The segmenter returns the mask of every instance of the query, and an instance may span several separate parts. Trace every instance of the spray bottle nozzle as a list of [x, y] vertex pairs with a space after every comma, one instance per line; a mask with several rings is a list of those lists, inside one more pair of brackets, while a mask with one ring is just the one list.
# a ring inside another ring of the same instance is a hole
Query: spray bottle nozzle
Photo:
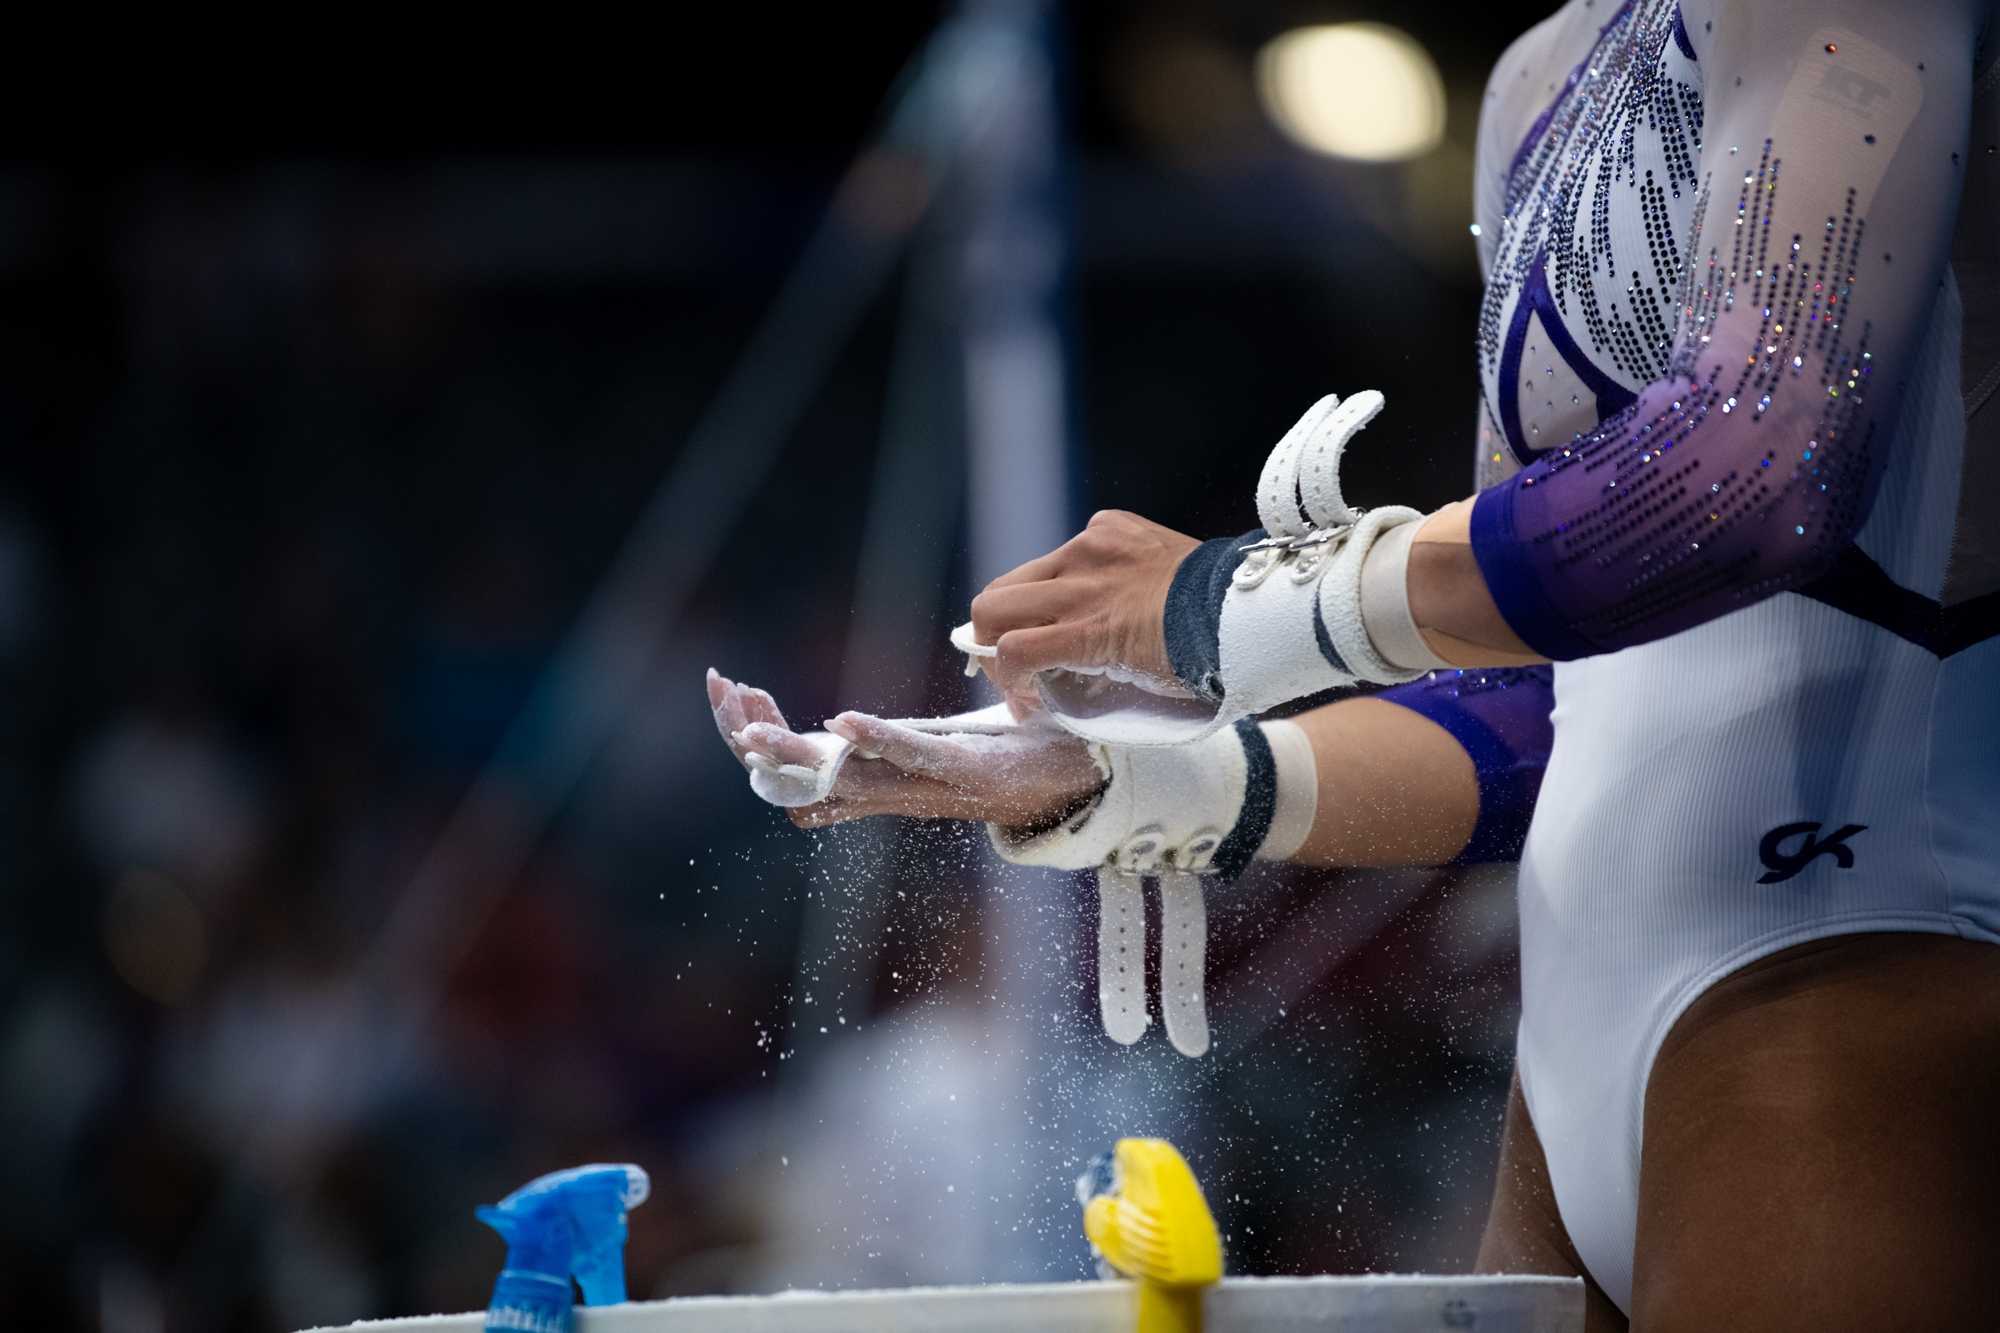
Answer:
[[1138, 1333], [1201, 1333], [1203, 1287], [1220, 1281], [1223, 1256], [1214, 1221], [1190, 1168], [1174, 1147], [1162, 1139], [1120, 1138], [1112, 1151], [1093, 1160], [1077, 1182], [1078, 1199], [1084, 1206], [1085, 1232], [1093, 1248], [1115, 1271], [1139, 1281]]
[[476, 1216], [501, 1234], [508, 1246], [507, 1264], [497, 1280], [485, 1328], [523, 1333], [568, 1333], [573, 1324], [571, 1278], [582, 1288], [585, 1305], [618, 1304], [626, 1299], [622, 1251], [627, 1236], [626, 1211], [647, 1199], [651, 1186], [646, 1171], [633, 1164], [594, 1164], [545, 1175], [514, 1191], [497, 1205], [477, 1208]]

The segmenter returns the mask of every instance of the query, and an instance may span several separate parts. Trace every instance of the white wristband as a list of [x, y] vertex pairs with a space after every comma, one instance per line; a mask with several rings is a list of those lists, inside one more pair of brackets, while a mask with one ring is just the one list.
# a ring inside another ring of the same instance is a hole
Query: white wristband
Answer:
[[1271, 749], [1275, 771], [1275, 803], [1269, 831], [1256, 855], [1259, 860], [1287, 861], [1302, 848], [1311, 831], [1317, 810], [1317, 766], [1311, 744], [1303, 729], [1291, 721], [1262, 722], [1261, 728]]
[[1406, 582], [1411, 545], [1424, 520], [1419, 519], [1395, 525], [1370, 547], [1361, 570], [1359, 603], [1363, 628], [1376, 651], [1389, 665], [1406, 670], [1426, 671], [1451, 668], [1451, 664], [1440, 657], [1427, 644], [1411, 612]]

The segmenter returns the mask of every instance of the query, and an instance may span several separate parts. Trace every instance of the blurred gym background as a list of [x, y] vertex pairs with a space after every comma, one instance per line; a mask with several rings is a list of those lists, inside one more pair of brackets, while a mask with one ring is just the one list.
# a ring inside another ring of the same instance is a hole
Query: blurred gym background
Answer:
[[1516, 983], [1508, 870], [1316, 874], [1262, 868], [1212, 899], [1213, 1052], [1186, 1062], [1157, 1038], [1117, 1049], [1096, 1026], [1091, 882], [1000, 867], [976, 828], [875, 824], [809, 837], [754, 798], [711, 727], [702, 669], [767, 686], [801, 727], [845, 706], [938, 713], [976, 702], [943, 638], [981, 582], [1117, 506], [1207, 538], [1252, 527], [1251, 485], [1267, 448], [1318, 395], [1379, 387], [1390, 403], [1350, 456], [1350, 497], [1435, 506], [1470, 490], [1477, 266], [1470, 230], [1473, 133], [1487, 71], [1545, 5], [1319, 0], [899, 0], [867, 6], [690, 6], [651, 14], [236, 18], [18, 32], [0, 132], [0, 1324], [122, 1333], [275, 1330], [484, 1305], [503, 1247], [471, 1214], [541, 1171], [596, 1160], [636, 1160], [655, 1181], [627, 1250], [634, 1296], [1089, 1276], [1072, 1179], [1117, 1134], [1171, 1136], [1205, 1180], [1237, 1273], [1467, 1270], [1483, 1219], [1512, 1047]]

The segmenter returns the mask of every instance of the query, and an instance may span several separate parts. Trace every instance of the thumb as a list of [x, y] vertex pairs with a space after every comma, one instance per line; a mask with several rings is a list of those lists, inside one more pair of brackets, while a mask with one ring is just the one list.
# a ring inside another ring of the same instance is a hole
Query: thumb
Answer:
[[855, 745], [858, 749], [872, 753], [905, 772], [928, 777], [941, 778], [954, 766], [958, 748], [945, 738], [904, 727], [892, 722], [863, 713], [847, 711], [824, 723], [828, 731]]

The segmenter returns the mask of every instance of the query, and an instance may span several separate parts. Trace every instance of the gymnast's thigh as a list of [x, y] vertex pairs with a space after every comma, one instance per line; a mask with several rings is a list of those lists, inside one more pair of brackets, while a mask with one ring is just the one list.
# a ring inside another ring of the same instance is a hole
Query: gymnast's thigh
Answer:
[[1995, 1325], [1993, 1275], [2000, 1272], [2000, 1035], [2000, 946], [1942, 935], [1879, 933], [1822, 938], [1758, 961], [1714, 985], [1681, 1016], [1653, 1062], [1645, 1099], [1631, 1323], [1639, 1333], [1687, 1330], [1954, 1330]]
[[1475, 1269], [1482, 1274], [1534, 1274], [1581, 1277], [1586, 1283], [1586, 1333], [1626, 1333], [1626, 1317], [1588, 1274], [1560, 1218], [1543, 1150], [1531, 1119], [1517, 1072], [1509, 1092], [1495, 1190]]

